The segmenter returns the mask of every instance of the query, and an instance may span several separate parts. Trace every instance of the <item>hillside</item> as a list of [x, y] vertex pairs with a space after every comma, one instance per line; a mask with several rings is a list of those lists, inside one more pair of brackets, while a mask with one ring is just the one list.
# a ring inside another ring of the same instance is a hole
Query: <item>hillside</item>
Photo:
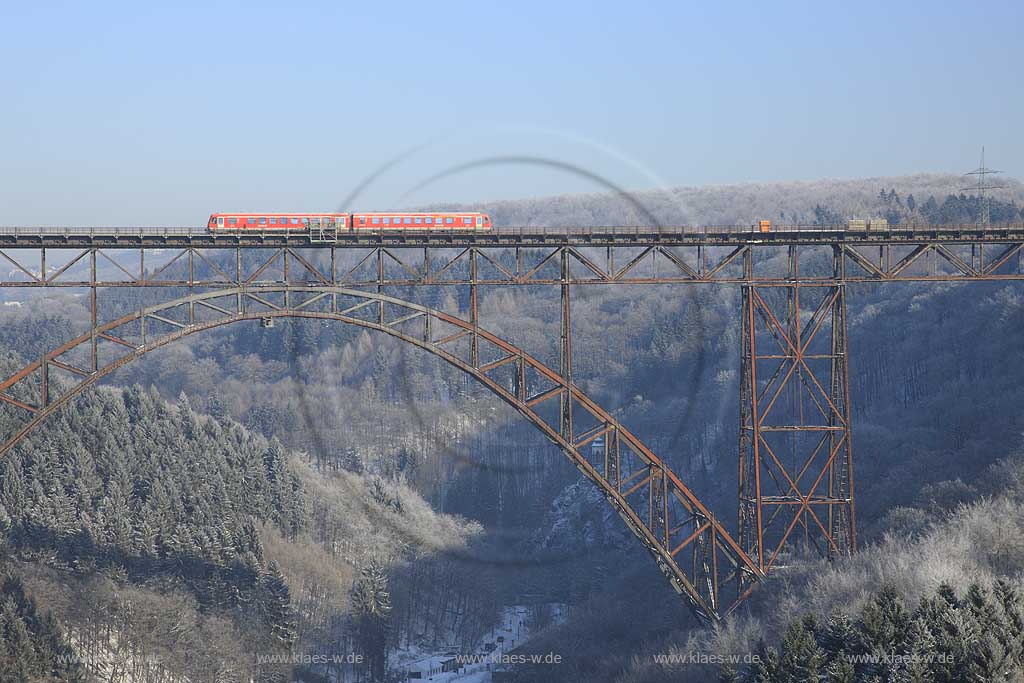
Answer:
[[[352, 633], [343, 618], [357, 572], [376, 561], [396, 568], [412, 557], [409, 547], [436, 554], [461, 548], [479, 531], [473, 524], [435, 513], [409, 488], [352, 473], [318, 474], [275, 441], [252, 433], [236, 422], [196, 414], [183, 396], [176, 407], [163, 401], [156, 392], [133, 387], [89, 392], [55, 416], [0, 463], [0, 531], [4, 533], [0, 569], [7, 575], [4, 592], [13, 596], [4, 617], [10, 621], [21, 613], [31, 636], [37, 630], [68, 664], [81, 660], [81, 674], [105, 680], [160, 674], [162, 680], [276, 680], [291, 668], [258, 662], [254, 654], [293, 653], [332, 647]], [[44, 615], [56, 615], [56, 621], [35, 622]], [[0, 655], [17, 657], [18, 648]]]

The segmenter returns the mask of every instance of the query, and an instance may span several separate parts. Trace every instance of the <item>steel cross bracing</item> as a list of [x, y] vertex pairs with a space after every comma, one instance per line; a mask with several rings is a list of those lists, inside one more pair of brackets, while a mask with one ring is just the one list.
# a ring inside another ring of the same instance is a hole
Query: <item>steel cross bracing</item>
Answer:
[[742, 285], [740, 422], [739, 447], [739, 538], [744, 550], [763, 573], [773, 568], [786, 548], [799, 543], [829, 557], [847, 556], [856, 550], [853, 489], [853, 470], [846, 332], [846, 283], [841, 280], [841, 251], [836, 250], [833, 271], [837, 276], [834, 282], [801, 281], [799, 249], [788, 248], [788, 285], [765, 287], [750, 283]]
[[[387, 333], [430, 351], [475, 377], [537, 426], [599, 487], [698, 615], [713, 621], [735, 608], [765, 574], [785, 561], [787, 549], [801, 545], [835, 558], [856, 550], [846, 322], [846, 287], [851, 282], [1020, 280], [1024, 228], [980, 228], [974, 227], [867, 234], [796, 230], [765, 234], [737, 231], [693, 233], [668, 230], [497, 231], [487, 235], [370, 235], [329, 243], [280, 236], [181, 234], [0, 233], [0, 283], [10, 300], [20, 288], [81, 288], [89, 301], [90, 329], [0, 382], [0, 404], [25, 413], [25, 423], [0, 446], [3, 455], [74, 395], [145, 352], [196, 332], [236, 321], [290, 316], [332, 319]], [[732, 536], [665, 463], [578, 389], [573, 380], [571, 293], [579, 285], [654, 283], [736, 283], [742, 291], [739, 475], [739, 530]], [[477, 291], [481, 285], [546, 285], [560, 286], [559, 368], [547, 368], [522, 350], [480, 328]], [[469, 314], [465, 320], [390, 296], [398, 287], [458, 285], [468, 288]], [[97, 294], [123, 287], [168, 289], [173, 300], [101, 320]]]

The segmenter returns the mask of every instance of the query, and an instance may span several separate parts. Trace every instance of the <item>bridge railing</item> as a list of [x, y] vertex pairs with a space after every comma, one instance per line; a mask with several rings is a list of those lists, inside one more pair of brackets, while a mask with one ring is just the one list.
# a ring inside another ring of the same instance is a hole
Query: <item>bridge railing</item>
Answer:
[[[530, 237], [542, 236], [551, 237], [561, 234], [569, 234], [578, 238], [595, 237], [664, 235], [669, 236], [733, 235], [747, 233], [756, 234], [761, 232], [756, 225], [680, 226], [563, 226], [531, 227], [521, 226], [499, 227], [487, 231], [469, 230], [465, 231], [439, 230], [426, 231], [357, 229], [349, 232], [342, 230], [339, 234], [418, 236], [475, 233]], [[168, 237], [222, 235], [227, 236], [250, 235], [262, 237], [280, 236], [284, 231], [239, 229], [210, 231], [204, 226], [100, 226], [90, 227], [68, 226], [0, 226], [0, 235], [29, 238], [50, 236], [65, 237]], [[773, 225], [767, 234], [803, 232], [824, 233], [890, 234], [997, 231], [1002, 230], [1024, 231], [1024, 224], [992, 223], [987, 225], [973, 224], [938, 225], [916, 224], [890, 225], [884, 229], [852, 228], [847, 225]], [[286, 233], [298, 236], [306, 235], [304, 231], [289, 231]]]

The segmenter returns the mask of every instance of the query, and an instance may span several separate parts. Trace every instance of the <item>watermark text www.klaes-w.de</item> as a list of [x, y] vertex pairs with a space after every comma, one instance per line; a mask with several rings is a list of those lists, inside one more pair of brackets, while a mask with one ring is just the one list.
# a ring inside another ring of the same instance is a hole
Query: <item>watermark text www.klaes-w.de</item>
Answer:
[[656, 654], [652, 656], [656, 664], [681, 665], [697, 664], [702, 665], [750, 665], [760, 663], [761, 659], [757, 653], [737, 654], [728, 654], [701, 652], [684, 652], [686, 653]]
[[945, 665], [955, 663], [954, 656], [942, 653], [929, 654], [886, 652], [851, 655], [846, 655], [847, 662], [855, 665], [862, 664], [893, 666], [900, 666], [922, 664], [940, 664]]
[[544, 654], [485, 654], [457, 655], [453, 658], [461, 665], [489, 664], [512, 665], [523, 665], [527, 664], [542, 665], [561, 664], [563, 660], [562, 655], [552, 652]]
[[288, 654], [284, 653], [272, 654], [255, 654], [257, 664], [315, 665], [363, 664], [366, 660], [362, 653], [336, 653], [324, 654], [294, 653]]

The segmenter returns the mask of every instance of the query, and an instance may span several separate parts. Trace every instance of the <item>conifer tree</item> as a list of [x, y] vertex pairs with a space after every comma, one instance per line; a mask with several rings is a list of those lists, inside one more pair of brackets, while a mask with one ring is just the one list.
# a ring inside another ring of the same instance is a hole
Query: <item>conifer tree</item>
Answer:
[[968, 670], [973, 680], [995, 680], [1005, 677], [1010, 667], [1012, 667], [1011, 654], [1007, 646], [1010, 640], [1001, 610], [990, 600], [987, 590], [977, 583], [971, 583], [965, 596], [964, 605], [968, 615], [974, 622], [974, 631], [977, 637], [971, 648]]
[[853, 683], [857, 680], [854, 667], [845, 651], [840, 650], [826, 667], [824, 671], [827, 680], [831, 683]]
[[352, 607], [358, 638], [368, 665], [371, 681], [384, 681], [387, 658], [387, 643], [390, 627], [391, 606], [387, 575], [381, 566], [375, 561], [371, 561], [361, 572], [354, 584], [352, 595]]
[[270, 561], [267, 572], [261, 579], [262, 596], [264, 613], [273, 637], [284, 644], [290, 646], [295, 642], [297, 635], [295, 619], [291, 603], [290, 592], [287, 583], [275, 561]]
[[1024, 665], [1024, 613], [1022, 613], [1022, 603], [1019, 591], [1007, 580], [1000, 578], [995, 583], [993, 589], [994, 598], [999, 604], [1007, 630], [1008, 639], [1005, 644], [1009, 655], [1019, 666]]
[[783, 637], [781, 647], [781, 669], [784, 676], [783, 680], [794, 683], [817, 683], [825, 662], [825, 657], [815, 638], [815, 632], [816, 622], [809, 616], [802, 621], [790, 625]]
[[936, 655], [936, 641], [923, 615], [916, 614], [910, 624], [907, 639], [907, 647], [908, 663], [904, 669], [905, 679], [910, 683], [922, 683], [933, 680], [934, 674], [930, 661]]

